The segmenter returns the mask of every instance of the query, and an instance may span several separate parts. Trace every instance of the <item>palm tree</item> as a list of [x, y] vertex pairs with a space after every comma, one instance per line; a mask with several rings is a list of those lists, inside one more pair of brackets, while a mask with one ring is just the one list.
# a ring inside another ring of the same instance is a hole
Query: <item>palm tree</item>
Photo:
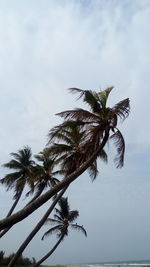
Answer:
[[17, 204], [22, 194], [24, 188], [27, 183], [31, 189], [32, 191], [34, 188], [34, 184], [31, 178], [31, 170], [33, 166], [34, 162], [32, 159], [32, 154], [31, 149], [27, 146], [25, 147], [17, 152], [18, 153], [12, 153], [9, 155], [13, 156], [14, 159], [10, 160], [9, 162], [4, 164], [3, 166], [7, 168], [16, 170], [8, 174], [3, 178], [0, 181], [0, 182], [6, 186], [7, 190], [14, 189], [15, 193], [13, 197], [14, 201], [15, 200], [12, 206], [7, 215], [7, 217], [11, 215]]
[[60, 199], [63, 195], [67, 189], [68, 187], [69, 186], [65, 187], [64, 187], [58, 195], [57, 195], [52, 203], [46, 212], [30, 233], [20, 246], [14, 256], [11, 260], [8, 265], [8, 267], [13, 267], [17, 260], [22, 254], [25, 249], [36, 234], [41, 228], [45, 222], [46, 220], [53, 210], [55, 206]]
[[[84, 102], [89, 105], [90, 111], [85, 110], [80, 108], [72, 110], [65, 111], [57, 114], [67, 120], [77, 121], [81, 122], [81, 126], [86, 129], [87, 135], [85, 142], [86, 153], [90, 153], [100, 145], [103, 139], [105, 132], [108, 131], [109, 133], [109, 138], [113, 140], [116, 146], [117, 150], [117, 155], [115, 160], [117, 167], [122, 167], [124, 163], [125, 142], [123, 137], [121, 133], [117, 127], [118, 119], [124, 120], [129, 115], [130, 109], [129, 100], [128, 98], [121, 101], [111, 108], [106, 106], [108, 97], [113, 88], [114, 87], [110, 87], [105, 90], [98, 93], [94, 91], [88, 90], [84, 90], [76, 88], [70, 88], [71, 92], [80, 94], [79, 98], [82, 97]], [[111, 131], [112, 135], [110, 136]]]
[[[0, 180], [0, 182], [6, 186], [7, 190], [14, 188], [15, 193], [13, 197], [15, 201], [14, 202], [8, 213], [6, 217], [9, 217], [12, 213], [19, 201], [21, 197], [24, 188], [27, 183], [31, 189], [32, 192], [34, 188], [34, 184], [33, 181], [31, 177], [31, 170], [33, 166], [34, 162], [32, 159], [32, 153], [30, 148], [26, 146], [22, 149], [17, 152], [19, 153], [11, 153], [11, 155], [15, 158], [4, 164], [3, 166], [7, 168], [15, 170], [15, 171], [11, 173], [6, 175], [5, 177]], [[9, 227], [0, 233], [0, 238], [10, 229]]]
[[54, 171], [54, 166], [55, 168], [56, 163], [55, 159], [50, 158], [50, 156], [48, 155], [46, 150], [45, 149], [37, 155], [35, 155], [35, 158], [42, 164], [37, 164], [36, 162], [35, 166], [32, 169], [32, 173], [34, 180], [34, 192], [32, 189], [25, 195], [27, 196], [34, 193], [35, 191], [35, 195], [33, 198], [27, 205], [29, 204], [42, 194], [45, 189], [52, 187], [58, 183], [60, 181], [54, 176], [60, 172], [58, 171]]
[[81, 175], [90, 165], [97, 157], [97, 156], [103, 149], [110, 137], [111, 132], [113, 132], [111, 137], [115, 142], [117, 146], [117, 167], [123, 167], [125, 147], [123, 137], [117, 126], [119, 117], [122, 120], [126, 119], [129, 115], [130, 109], [129, 98], [125, 99], [116, 104], [113, 108], [106, 107], [106, 103], [110, 92], [111, 92], [112, 88], [108, 88], [100, 93], [93, 92], [89, 90], [83, 90], [75, 88], [70, 90], [73, 92], [79, 92], [81, 97], [84, 97], [84, 101], [90, 105], [92, 111], [87, 111], [83, 109], [78, 109], [61, 112], [59, 115], [65, 118], [66, 120], [81, 121], [85, 128], [87, 133], [86, 137], [87, 136], [85, 144], [87, 144], [86, 150], [87, 150], [89, 156], [84, 163], [81, 164], [77, 170], [72, 173], [68, 175], [61, 181], [41, 196], [35, 200], [29, 205], [15, 214], [11, 216], [0, 221], [0, 230], [5, 228], [18, 222], [24, 219], [34, 211], [41, 206], [62, 189], [71, 183]]
[[[80, 122], [76, 121], [67, 121], [67, 122], [57, 126], [52, 129], [49, 133], [49, 138], [50, 138], [49, 142], [51, 145], [46, 149], [47, 153], [51, 155], [56, 157], [56, 162], [61, 164], [61, 168], [60, 168], [62, 173], [68, 175], [72, 173], [79, 168], [79, 167], [82, 163], [86, 161], [86, 157], [89, 155], [85, 152], [85, 139], [86, 131], [82, 130]], [[94, 180], [98, 174], [97, 163], [95, 159], [87, 169], [92, 180]], [[107, 163], [107, 155], [103, 149], [99, 154], [98, 156]], [[57, 140], [57, 144], [53, 141]], [[55, 143], [51, 144], [52, 140], [53, 142]]]
[[57, 235], [58, 240], [57, 242], [51, 250], [40, 260], [35, 264], [35, 267], [39, 266], [42, 262], [43, 262], [55, 251], [58, 246], [64, 239], [69, 233], [69, 227], [70, 227], [75, 230], [81, 231], [85, 236], [87, 236], [86, 229], [85, 231], [84, 227], [76, 223], [73, 223], [77, 218], [79, 216], [79, 212], [76, 210], [70, 210], [70, 207], [68, 202], [68, 198], [66, 198], [62, 197], [59, 201], [58, 203], [59, 205], [59, 209], [55, 208], [55, 212], [54, 217], [53, 219], [49, 218], [47, 219], [46, 223], [51, 223], [55, 225], [55, 226], [51, 228], [46, 232], [44, 234], [42, 238], [42, 240], [46, 237], [47, 237], [51, 234], [56, 233]]

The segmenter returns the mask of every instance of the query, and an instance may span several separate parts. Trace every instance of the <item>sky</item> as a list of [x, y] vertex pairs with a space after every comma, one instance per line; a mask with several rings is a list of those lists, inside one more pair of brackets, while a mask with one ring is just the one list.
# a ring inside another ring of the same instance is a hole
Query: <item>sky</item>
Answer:
[[[121, 169], [116, 169], [113, 162], [114, 148], [109, 143], [109, 161], [107, 165], [99, 161], [100, 173], [96, 180], [92, 183], [86, 172], [71, 185], [66, 194], [70, 202], [71, 209], [78, 209], [80, 213], [78, 222], [86, 228], [88, 234], [87, 238], [77, 232], [70, 231], [69, 235], [50, 258], [44, 263], [49, 264], [75, 264], [93, 262], [101, 262], [127, 260], [141, 260], [148, 259], [150, 254], [150, 182], [149, 177], [150, 163], [149, 159], [150, 141], [149, 135], [150, 127], [148, 116], [150, 109], [149, 103], [150, 95], [150, 59], [149, 55], [150, 41], [150, 0], [144, 0], [106, 0], [61, 0], [29, 0], [24, 1], [16, 0], [0, 0], [0, 123], [1, 127], [0, 136], [0, 166], [10, 160], [10, 153], [15, 152], [27, 145], [31, 147], [34, 155], [40, 152], [46, 144], [48, 131], [62, 120], [55, 114], [61, 111], [83, 106], [81, 100], [76, 102], [76, 96], [69, 94], [67, 88], [76, 87], [98, 91], [102, 90], [110, 86], [115, 86], [110, 96], [109, 105], [113, 105], [128, 96], [131, 102], [131, 113], [129, 118], [119, 127], [125, 138], [126, 143], [125, 166]], [[30, 217], [14, 226], [0, 242], [0, 250], [5, 250], [7, 255], [16, 251], [19, 246], [30, 232], [49, 206], [48, 202], [42, 208], [33, 213]], [[41, 242], [42, 235], [48, 228], [45, 225], [24, 252], [24, 256], [34, 257], [38, 260], [49, 251], [56, 241], [55, 236]], [[0, 200], [1, 218], [4, 218], [12, 203], [13, 191], [6, 192], [4, 187], [0, 186]], [[21, 209], [27, 200], [24, 195], [16, 210]], [[6, 170], [1, 166], [1, 179], [6, 174]]]

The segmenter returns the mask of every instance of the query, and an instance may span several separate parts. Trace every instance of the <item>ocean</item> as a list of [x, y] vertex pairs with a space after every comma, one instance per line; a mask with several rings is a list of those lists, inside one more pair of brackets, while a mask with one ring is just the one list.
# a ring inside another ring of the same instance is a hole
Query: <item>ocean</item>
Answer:
[[88, 263], [80, 265], [80, 266], [85, 267], [150, 267], [150, 260], [145, 260], [141, 261], [135, 261], [119, 262], [121, 261], [117, 262], [101, 263]]

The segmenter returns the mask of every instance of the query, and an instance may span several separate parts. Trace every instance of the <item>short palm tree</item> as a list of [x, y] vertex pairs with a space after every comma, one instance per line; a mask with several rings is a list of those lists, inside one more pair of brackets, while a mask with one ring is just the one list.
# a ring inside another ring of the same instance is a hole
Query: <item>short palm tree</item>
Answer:
[[6, 186], [7, 190], [14, 189], [15, 193], [13, 197], [15, 201], [14, 201], [13, 205], [7, 215], [7, 217], [11, 215], [17, 204], [21, 196], [26, 184], [27, 184], [33, 192], [34, 187], [34, 185], [31, 174], [32, 167], [33, 169], [34, 162], [32, 159], [32, 154], [31, 149], [27, 146], [22, 149], [20, 149], [17, 153], [13, 153], [9, 154], [15, 159], [10, 160], [9, 162], [4, 164], [3, 166], [10, 169], [15, 171], [8, 174], [3, 178], [0, 181], [0, 182]]
[[55, 225], [55, 226], [51, 228], [46, 232], [44, 234], [42, 238], [42, 240], [52, 234], [55, 233], [57, 234], [58, 240], [57, 242], [51, 250], [40, 260], [35, 264], [35, 267], [39, 266], [42, 262], [43, 262], [55, 251], [58, 246], [64, 239], [69, 233], [69, 227], [70, 227], [75, 230], [81, 231], [86, 237], [87, 235], [86, 231], [84, 227], [76, 223], [73, 223], [77, 218], [79, 216], [79, 212], [76, 210], [70, 210], [70, 207], [68, 202], [68, 198], [66, 198], [62, 197], [59, 201], [58, 203], [59, 205], [59, 209], [55, 208], [55, 212], [54, 217], [53, 219], [48, 218], [46, 222], [47, 223], [51, 223]]

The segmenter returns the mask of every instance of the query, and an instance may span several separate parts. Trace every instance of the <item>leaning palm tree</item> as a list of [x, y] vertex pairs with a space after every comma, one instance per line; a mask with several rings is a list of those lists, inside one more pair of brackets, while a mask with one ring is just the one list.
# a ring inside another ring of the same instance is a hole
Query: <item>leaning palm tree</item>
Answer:
[[84, 227], [76, 223], [73, 223], [77, 218], [79, 216], [79, 212], [76, 210], [70, 210], [70, 207], [68, 202], [68, 198], [66, 198], [62, 197], [59, 201], [58, 203], [59, 205], [59, 209], [55, 208], [55, 212], [54, 217], [53, 219], [49, 218], [47, 219], [46, 223], [51, 223], [55, 225], [55, 226], [51, 228], [46, 232], [44, 234], [42, 238], [42, 240], [47, 237], [51, 234], [56, 233], [58, 238], [58, 240], [52, 249], [40, 260], [35, 264], [35, 267], [39, 266], [42, 262], [44, 262], [47, 258], [51, 256], [51, 254], [55, 251], [58, 246], [64, 239], [69, 233], [69, 227], [70, 227], [75, 230], [81, 231], [85, 236], [87, 236], [86, 229], [85, 231]]
[[[76, 121], [66, 121], [68, 122], [62, 124], [55, 127], [49, 132], [49, 136], [50, 140], [49, 139], [50, 146], [46, 148], [47, 153], [51, 155], [56, 157], [56, 162], [60, 164], [60, 168], [62, 173], [68, 175], [72, 173], [79, 168], [79, 167], [82, 163], [86, 161], [86, 157], [89, 155], [85, 152], [85, 143], [86, 131], [82, 129], [80, 122]], [[94, 180], [98, 174], [97, 164], [96, 160], [94, 160], [87, 169], [92, 180]], [[98, 155], [103, 161], [107, 162], [107, 155], [103, 149]], [[53, 141], [53, 144], [50, 143]]]
[[60, 172], [58, 171], [54, 171], [54, 167], [56, 166], [56, 162], [54, 158], [52, 158], [48, 155], [46, 150], [45, 149], [37, 155], [35, 155], [35, 158], [41, 163], [39, 164], [36, 163], [32, 169], [32, 173], [34, 182], [34, 192], [32, 189], [25, 195], [28, 196], [34, 193], [35, 195], [32, 199], [27, 205], [29, 204], [37, 198], [47, 189], [56, 185], [59, 181], [55, 176]]
[[[11, 155], [15, 158], [4, 164], [3, 166], [7, 168], [15, 170], [15, 171], [8, 174], [3, 178], [0, 181], [0, 182], [6, 186], [7, 190], [14, 189], [15, 193], [13, 197], [14, 201], [14, 202], [8, 213], [6, 217], [9, 217], [12, 213], [17, 205], [20, 199], [26, 184], [29, 186], [31, 191], [33, 191], [34, 187], [34, 185], [31, 174], [31, 170], [33, 166], [34, 162], [32, 159], [32, 153], [30, 148], [26, 146], [22, 149], [17, 152], [19, 153], [11, 153]], [[9, 227], [0, 233], [0, 238], [10, 229]]]
[[76, 88], [70, 88], [71, 92], [75, 93], [79, 93], [79, 98], [83, 96], [83, 101], [90, 107], [90, 111], [80, 108], [72, 110], [69, 110], [56, 114], [62, 117], [66, 120], [79, 121], [84, 129], [86, 129], [87, 134], [85, 141], [85, 153], [91, 153], [98, 148], [101, 143], [103, 139], [105, 134], [108, 133], [108, 139], [112, 139], [116, 145], [117, 151], [117, 155], [115, 160], [117, 167], [122, 167], [124, 163], [125, 142], [123, 136], [120, 131], [117, 127], [118, 119], [119, 117], [123, 121], [129, 115], [130, 109], [129, 100], [128, 98], [121, 101], [111, 108], [107, 107], [107, 103], [108, 97], [113, 88], [114, 87], [110, 87], [105, 90], [98, 93], [94, 91], [88, 90], [84, 90]]
[[31, 169], [33, 168], [34, 162], [32, 159], [32, 154], [31, 149], [27, 146], [22, 149], [20, 149], [17, 153], [13, 153], [9, 154], [15, 158], [9, 161], [9, 162], [4, 164], [3, 166], [14, 171], [8, 174], [3, 178], [0, 181], [0, 182], [6, 186], [7, 190], [14, 189], [15, 192], [13, 198], [15, 200], [12, 206], [7, 215], [7, 217], [11, 215], [16, 206], [19, 201], [26, 184], [28, 184], [28, 185], [33, 192], [34, 186], [34, 184], [31, 175]]
[[111, 108], [107, 106], [107, 100], [112, 88], [108, 88], [105, 90], [98, 93], [94, 92], [90, 90], [83, 90], [74, 88], [70, 91], [79, 93], [80, 97], [84, 97], [84, 101], [89, 105], [91, 110], [89, 111], [82, 109], [69, 110], [58, 114], [66, 119], [65, 120], [81, 121], [84, 126], [86, 130], [87, 135], [85, 142], [85, 148], [88, 153], [88, 156], [84, 162], [72, 173], [68, 175], [61, 181], [56, 185], [41, 196], [36, 199], [29, 205], [15, 214], [11, 216], [0, 221], [0, 230], [5, 228], [18, 222], [22, 220], [28, 216], [34, 211], [41, 206], [57, 193], [76, 179], [84, 172], [97, 157], [97, 156], [104, 147], [110, 138], [114, 140], [117, 147], [117, 158], [116, 156], [117, 167], [122, 167], [124, 162], [125, 143], [122, 135], [117, 126], [119, 117], [122, 121], [128, 117], [130, 110], [130, 106], [129, 99], [127, 98], [121, 101]]

